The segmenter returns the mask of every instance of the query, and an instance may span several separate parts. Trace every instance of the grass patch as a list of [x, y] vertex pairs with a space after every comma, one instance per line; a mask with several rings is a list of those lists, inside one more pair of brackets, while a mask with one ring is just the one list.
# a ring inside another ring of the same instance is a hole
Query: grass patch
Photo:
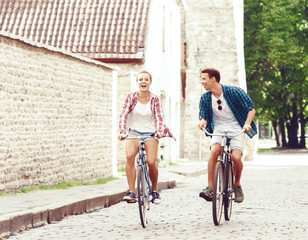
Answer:
[[45, 190], [58, 189], [65, 189], [71, 187], [83, 185], [85, 184], [81, 182], [76, 182], [72, 181], [68, 182], [63, 181], [63, 182], [58, 183], [60, 184], [50, 186], [44, 185], [39, 186], [39, 189]]
[[[72, 187], [78, 186], [91, 185], [104, 184], [110, 181], [117, 179], [117, 177], [111, 177], [107, 178], [100, 178], [96, 181], [82, 182], [77, 182], [73, 181], [67, 182], [64, 181], [59, 183], [60, 184], [50, 186], [44, 185], [28, 187], [23, 187], [14, 191], [14, 193], [26, 193], [37, 190], [43, 190], [62, 189], [66, 189]], [[4, 196], [9, 194], [9, 192], [5, 192], [1, 191], [0, 194], [0, 196]]]
[[111, 177], [109, 178], [100, 178], [97, 180], [98, 181], [93, 184], [104, 184], [108, 182], [119, 178], [115, 177]]
[[259, 149], [258, 148], [257, 153], [272, 153], [275, 151], [272, 149]]
[[31, 187], [25, 188], [23, 187], [19, 190], [23, 193], [25, 193], [37, 190], [39, 188], [35, 186], [33, 186]]
[[117, 172], [118, 170], [118, 176], [126, 176], [126, 169], [125, 165], [123, 166], [119, 166]]
[[179, 164], [175, 162], [170, 162], [169, 165], [172, 166], [178, 166]]
[[118, 172], [126, 172], [125, 166], [119, 166], [118, 168]]
[[72, 181], [68, 182], [60, 182], [59, 184], [51, 186], [41, 185], [39, 188], [43, 190], [60, 189], [66, 189], [71, 187], [80, 186], [91, 185], [104, 184], [110, 181], [117, 179], [117, 177], [112, 177], [108, 178], [100, 178], [96, 181], [84, 182], [76, 182]]

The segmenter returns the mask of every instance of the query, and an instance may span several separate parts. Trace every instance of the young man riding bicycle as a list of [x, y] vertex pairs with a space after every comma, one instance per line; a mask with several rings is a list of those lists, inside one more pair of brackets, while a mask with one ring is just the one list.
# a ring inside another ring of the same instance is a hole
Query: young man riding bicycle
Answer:
[[[201, 83], [206, 91], [201, 97], [199, 105], [199, 117], [200, 121], [198, 125], [199, 129], [206, 128], [209, 133], [221, 134], [225, 129], [232, 135], [244, 128], [246, 134], [251, 138], [257, 133], [257, 129], [253, 119], [255, 115], [255, 111], [251, 98], [240, 87], [230, 86], [220, 84], [220, 75], [219, 70], [208, 68], [202, 70], [202, 81]], [[243, 201], [244, 197], [240, 182], [243, 165], [241, 158], [245, 141], [244, 132], [230, 141], [232, 160], [234, 164], [235, 182], [234, 181], [235, 202], [239, 203]], [[198, 195], [208, 201], [211, 201], [213, 188], [213, 182], [216, 162], [220, 152], [221, 137], [212, 137], [210, 147], [210, 155], [208, 163], [208, 186]]]

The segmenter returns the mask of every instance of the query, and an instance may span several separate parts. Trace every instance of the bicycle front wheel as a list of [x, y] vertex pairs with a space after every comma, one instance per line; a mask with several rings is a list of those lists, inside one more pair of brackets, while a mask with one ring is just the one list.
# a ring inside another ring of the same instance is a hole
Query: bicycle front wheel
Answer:
[[217, 162], [215, 169], [214, 181], [213, 186], [213, 197], [212, 202], [213, 220], [215, 225], [219, 225], [221, 218], [222, 214], [223, 202], [223, 177], [223, 166], [221, 162]]
[[225, 169], [225, 187], [224, 206], [224, 212], [225, 220], [229, 221], [231, 217], [233, 198], [234, 200], [234, 193], [233, 189], [234, 177], [231, 164], [227, 164], [227, 169]]
[[137, 183], [138, 201], [139, 211], [141, 223], [143, 227], [144, 228], [145, 228], [148, 222], [147, 217], [147, 211], [149, 208], [149, 202], [147, 196], [147, 185], [145, 181], [143, 170], [142, 166], [138, 166], [137, 169]]

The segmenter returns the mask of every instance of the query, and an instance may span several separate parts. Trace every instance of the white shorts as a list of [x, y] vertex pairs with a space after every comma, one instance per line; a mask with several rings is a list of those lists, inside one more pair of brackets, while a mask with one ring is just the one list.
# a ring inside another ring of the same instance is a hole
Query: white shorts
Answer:
[[[244, 132], [239, 135], [233, 138], [231, 138], [230, 145], [231, 152], [234, 149], [238, 149], [242, 152], [243, 152], [245, 140], [245, 134]], [[220, 136], [212, 136], [210, 145], [210, 149], [213, 144], [221, 144], [222, 140], [222, 137]], [[214, 134], [223, 134], [223, 131], [214, 131]], [[230, 131], [228, 134], [231, 136], [237, 133], [238, 132], [234, 132]]]
[[158, 138], [154, 136], [152, 137], [149, 136], [156, 134], [154, 133], [156, 132], [139, 132], [135, 130], [131, 129], [129, 129], [129, 131], [128, 135], [131, 136], [137, 137], [141, 137], [142, 140], [145, 141], [151, 138], [156, 139], [158, 142]]

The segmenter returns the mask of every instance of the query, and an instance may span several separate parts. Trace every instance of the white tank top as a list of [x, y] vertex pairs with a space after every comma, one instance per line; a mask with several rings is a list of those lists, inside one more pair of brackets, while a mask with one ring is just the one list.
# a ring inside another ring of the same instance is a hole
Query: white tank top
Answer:
[[139, 132], [154, 132], [156, 131], [155, 126], [155, 121], [154, 116], [151, 110], [150, 101], [146, 104], [143, 104], [138, 101], [136, 105], [131, 113], [131, 129], [135, 130]]

